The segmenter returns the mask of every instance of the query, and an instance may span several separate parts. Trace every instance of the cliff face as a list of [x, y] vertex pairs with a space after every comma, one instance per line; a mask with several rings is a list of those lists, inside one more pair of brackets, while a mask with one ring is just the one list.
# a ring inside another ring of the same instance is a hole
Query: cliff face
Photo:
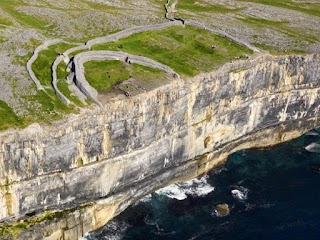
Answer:
[[228, 64], [213, 73], [204, 74], [188, 80], [178, 80], [153, 91], [124, 100], [113, 102], [99, 110], [93, 110], [52, 126], [40, 126], [35, 124], [24, 130], [3, 132], [0, 136], [0, 219], [5, 220], [14, 219], [48, 210], [60, 210], [74, 208], [82, 204], [82, 209], [75, 210], [66, 217], [19, 234], [20, 237], [36, 238], [45, 235], [52, 239], [57, 239], [62, 236], [66, 239], [76, 239], [86, 232], [103, 225], [106, 221], [142, 196], [156, 189], [172, 182], [196, 176], [207, 171], [234, 151], [244, 148], [268, 146], [292, 139], [319, 125], [318, 121], [320, 97], [320, 55], [282, 57], [260, 56], [252, 60], [244, 60]]

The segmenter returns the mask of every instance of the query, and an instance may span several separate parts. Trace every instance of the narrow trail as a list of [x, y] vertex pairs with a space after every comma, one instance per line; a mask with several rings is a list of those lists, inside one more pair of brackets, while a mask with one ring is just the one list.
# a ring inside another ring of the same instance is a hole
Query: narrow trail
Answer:
[[[119, 32], [87, 41], [86, 43], [69, 49], [55, 59], [51, 67], [52, 75], [52, 86], [58, 98], [60, 98], [65, 104], [70, 104], [71, 102], [59, 89], [57, 85], [58, 80], [57, 77], [57, 67], [63, 60], [66, 64], [71, 73], [67, 79], [74, 81], [81, 92], [100, 106], [102, 105], [97, 99], [97, 91], [89, 85], [84, 76], [83, 64], [85, 59], [98, 59], [100, 58], [106, 60], [114, 59], [113, 57], [123, 58], [129, 56], [134, 61], [140, 62], [139, 64], [145, 65], [142, 63], [149, 64], [145, 66], [157, 68], [166, 72], [177, 74], [169, 67], [147, 58], [140, 57], [140, 60], [137, 56], [121, 52], [117, 56], [116, 52], [106, 51], [91, 51], [87, 54], [81, 53], [75, 56], [76, 61], [71, 61], [69, 55], [75, 52], [83, 50], [86, 51], [91, 50], [92, 46], [105, 43], [118, 41], [119, 39], [127, 37], [137, 33], [148, 31], [159, 30], [165, 29], [172, 26], [184, 25], [188, 25], [206, 30], [210, 32], [226, 38], [233, 42], [246, 47], [251, 50], [260, 53], [259, 49], [246, 42], [231, 35], [221, 30], [208, 27], [204, 24], [191, 20], [185, 20], [180, 18], [176, 18], [175, 14], [177, 11], [176, 7], [178, 3], [178, 0], [168, 0], [164, 6], [165, 8], [165, 18], [169, 20], [169, 21], [165, 23], [143, 26], [139, 26], [126, 29]], [[27, 70], [31, 78], [36, 85], [38, 90], [43, 90], [44, 88], [33, 72], [32, 65], [36, 60], [40, 51], [45, 50], [48, 46], [63, 42], [60, 38], [48, 41], [36, 48], [33, 55], [27, 63]], [[99, 55], [94, 58], [93, 53], [98, 53]], [[72, 65], [74, 69], [70, 68]]]

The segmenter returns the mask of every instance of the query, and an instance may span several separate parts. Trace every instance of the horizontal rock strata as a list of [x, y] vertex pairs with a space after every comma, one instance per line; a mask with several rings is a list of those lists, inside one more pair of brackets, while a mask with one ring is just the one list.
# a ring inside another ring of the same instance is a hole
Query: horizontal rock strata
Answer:
[[272, 57], [264, 55], [253, 59], [239, 61], [225, 65], [215, 72], [204, 74], [185, 80], [178, 80], [155, 90], [130, 98], [109, 103], [100, 109], [92, 110], [51, 126], [42, 126], [35, 124], [23, 130], [2, 132], [0, 146], [0, 220], [5, 221], [16, 220], [25, 216], [49, 211], [73, 209], [71, 214], [50, 223], [44, 223], [20, 233], [18, 237], [22, 239], [35, 239], [46, 236], [50, 239], [76, 239], [86, 232], [101, 226], [135, 201], [146, 194], [173, 182], [197, 176], [206, 172], [233, 152], [245, 148], [270, 146], [294, 138], [319, 125], [318, 121], [320, 97], [320, 55]]

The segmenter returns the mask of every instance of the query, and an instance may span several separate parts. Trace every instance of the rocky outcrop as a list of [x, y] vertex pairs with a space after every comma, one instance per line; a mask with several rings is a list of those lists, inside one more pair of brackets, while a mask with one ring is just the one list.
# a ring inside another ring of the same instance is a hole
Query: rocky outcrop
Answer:
[[176, 6], [178, 2], [178, 0], [174, 0], [173, 2], [169, 0], [167, 0], [166, 4], [164, 5], [165, 9], [165, 18], [172, 21], [175, 21], [175, 13], [177, 12], [176, 7]]
[[18, 239], [34, 239], [48, 237], [47, 239], [76, 239], [86, 232], [101, 226], [128, 206], [144, 195], [168, 184], [200, 175], [226, 159], [229, 154], [240, 149], [255, 147], [264, 147], [290, 140], [319, 125], [320, 95], [320, 55], [307, 56], [286, 56], [282, 57], [260, 56], [254, 59], [239, 61], [227, 64], [214, 72], [200, 75], [191, 79], [179, 80], [149, 92], [126, 99], [112, 102], [100, 109], [87, 111], [51, 126], [42, 126], [35, 124], [25, 130], [1, 132], [0, 142], [0, 218], [4, 221], [15, 220], [45, 211], [53, 211], [70, 209], [71, 213], [63, 215], [50, 222], [44, 222], [19, 233]]

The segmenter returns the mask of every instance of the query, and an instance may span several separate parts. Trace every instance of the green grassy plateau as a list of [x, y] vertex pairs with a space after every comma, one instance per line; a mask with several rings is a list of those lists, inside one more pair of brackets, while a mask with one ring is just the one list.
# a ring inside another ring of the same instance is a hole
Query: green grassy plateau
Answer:
[[[177, 26], [166, 29], [165, 30], [145, 32], [133, 35], [115, 42], [97, 45], [92, 48], [95, 50], [119, 50], [138, 55], [142, 55], [155, 60], [161, 63], [169, 66], [177, 72], [185, 76], [194, 76], [201, 72], [208, 72], [227, 62], [236, 57], [251, 53], [251, 51], [226, 39], [204, 30], [198, 29], [190, 26], [182, 27]], [[210, 48], [214, 45], [215, 49]]]

